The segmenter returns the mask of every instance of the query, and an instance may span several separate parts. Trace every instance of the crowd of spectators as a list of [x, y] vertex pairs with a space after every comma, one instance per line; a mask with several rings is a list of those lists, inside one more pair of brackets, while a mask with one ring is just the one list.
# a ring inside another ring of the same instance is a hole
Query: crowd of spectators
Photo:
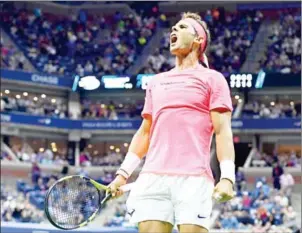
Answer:
[[[25, 92], [26, 96], [20, 95], [7, 95], [2, 93], [1, 100], [1, 112], [16, 112], [27, 113], [33, 115], [45, 116], [61, 118], [84, 119], [107, 119], [111, 120], [140, 118], [144, 103], [143, 99], [132, 102], [118, 101], [103, 101], [99, 100], [97, 101], [86, 99], [81, 100], [81, 111], [79, 115], [75, 116], [70, 112], [68, 112], [68, 106], [60, 99], [47, 98], [42, 95], [40, 95], [46, 98], [41, 98], [30, 96]], [[241, 117], [246, 118], [252, 118], [256, 119], [263, 118], [268, 118], [272, 119], [281, 118], [301, 118], [301, 103], [291, 101], [288, 103], [277, 101], [273, 101], [269, 103], [266, 103], [262, 101], [250, 101], [245, 104], [242, 110]], [[234, 109], [236, 109], [236, 101], [233, 100]]]
[[267, 49], [266, 58], [264, 61], [260, 61], [262, 67], [264, 67], [267, 71], [285, 73], [295, 73], [297, 74], [301, 72], [301, 8], [300, 11], [284, 11], [280, 12], [280, 19], [278, 23], [271, 27], [270, 41], [270, 45]]
[[26, 194], [13, 190], [8, 189], [3, 185], [1, 183], [1, 222], [22, 222], [41, 223], [44, 219], [44, 210], [38, 209], [35, 205], [31, 203], [30, 198], [30, 193]]
[[[46, 151], [40, 151], [28, 152], [21, 149], [22, 150], [17, 150], [17, 152], [16, 154], [18, 159], [23, 162], [32, 163], [47, 164], [62, 165], [66, 163], [66, 161], [63, 156], [60, 155], [56, 153], [49, 149], [44, 150]], [[15, 151], [14, 148], [13, 151]]]
[[[5, 4], [1, 16], [2, 25], [4, 29], [16, 42], [40, 72], [54, 73], [69, 76], [74, 75], [75, 70], [80, 76], [93, 73], [102, 74], [123, 74], [130, 65], [132, 65], [136, 57], [147, 43], [152, 34], [156, 28], [156, 17], [146, 17], [136, 14], [125, 15], [119, 12], [113, 15], [104, 17], [89, 14], [83, 10], [79, 11], [78, 15], [72, 14], [69, 16], [60, 16], [47, 13], [40, 9], [29, 10], [25, 9], [15, 9], [14, 4]], [[102, 36], [99, 31], [105, 32], [106, 29], [110, 29], [108, 36]]]
[[1, 36], [0, 40], [1, 56], [0, 64], [2, 65], [0, 67], [14, 70], [25, 70], [25, 64], [24, 66], [25, 61], [25, 57], [22, 52], [17, 51], [16, 48], [11, 45], [9, 45], [5, 44], [3, 39]]
[[282, 153], [276, 154], [278, 153], [274, 153], [271, 155], [267, 155], [269, 154], [257, 152], [253, 158], [251, 165], [253, 166], [264, 167], [272, 167], [275, 163], [279, 163], [282, 167], [294, 167], [301, 166], [301, 157], [297, 155], [298, 154], [294, 151], [289, 152], [291, 153]]
[[[69, 163], [66, 158], [66, 149], [56, 148], [53, 147], [52, 150], [48, 148], [44, 149], [45, 148], [40, 148], [40, 150], [35, 150], [25, 143], [23, 144], [14, 144], [10, 146], [11, 151], [16, 157], [20, 162], [47, 165], [68, 165]], [[12, 161], [13, 159], [10, 154], [1, 147], [1, 160], [7, 160]]]
[[278, 101], [274, 102], [274, 101], [269, 104], [266, 104], [262, 102], [258, 101], [250, 101], [244, 105], [244, 107], [242, 111], [242, 117], [248, 118], [252, 118], [256, 119], [261, 118], [269, 118], [273, 119], [280, 118], [284, 118], [301, 117], [301, 103], [297, 102], [298, 103], [294, 103], [292, 100], [289, 104], [284, 104]]
[[1, 112], [9, 112], [13, 113], [14, 112], [26, 113], [32, 115], [47, 116], [52, 117], [65, 118], [69, 116], [67, 108], [67, 105], [58, 100], [54, 99], [46, 98], [41, 98], [29, 96], [26, 93], [26, 96], [16, 95], [17, 96], [7, 95], [1, 95]]
[[[143, 12], [136, 12], [126, 15], [119, 12], [109, 16], [103, 16], [91, 15], [83, 10], [69, 16], [60, 16], [47, 13], [40, 9], [29, 10], [23, 9], [16, 9], [13, 4], [5, 4], [0, 15], [3, 28], [13, 39], [40, 72], [73, 76], [75, 71], [81, 76], [94, 73], [98, 75], [111, 74], [123, 75], [134, 62], [155, 31], [158, 25], [160, 26], [169, 21], [165, 15], [158, 12], [158, 8], [152, 9], [151, 14]], [[262, 12], [254, 10], [246, 11], [227, 12], [222, 8], [216, 8], [206, 11], [201, 17], [207, 23], [211, 33], [212, 41], [208, 51], [210, 67], [218, 70], [227, 76], [231, 73], [239, 72], [240, 68], [246, 59], [246, 55], [254, 40], [264, 16]], [[299, 73], [301, 69], [301, 37], [301, 17], [299, 11], [285, 11], [280, 11], [280, 22], [272, 26], [270, 38], [271, 42], [268, 48], [265, 60], [260, 61], [260, 65], [269, 71], [285, 73]], [[170, 56], [169, 49], [170, 39], [169, 32], [165, 32], [160, 45], [148, 59], [146, 66], [142, 68], [141, 73], [155, 73], [167, 71], [175, 65], [174, 58]], [[24, 56], [9, 46], [3, 45], [1, 40], [1, 60], [2, 66], [14, 69], [24, 69]]]
[[[208, 50], [208, 54], [210, 67], [218, 70], [225, 75], [239, 71], [241, 66], [244, 62], [249, 48], [251, 47], [263, 18], [263, 14], [259, 11], [240, 11], [233, 13], [227, 13], [222, 7], [217, 9], [209, 10], [203, 16], [203, 20], [207, 23], [211, 33], [212, 41]], [[170, 36], [170, 32], [165, 32], [161, 42], [160, 48], [151, 55], [149, 56], [147, 66], [144, 67], [141, 72], [152, 73], [157, 73], [166, 71], [172, 68], [175, 64], [174, 59], [169, 52]]]
[[110, 151], [104, 155], [96, 154], [95, 153], [92, 157], [91, 154], [86, 150], [85, 150], [80, 153], [80, 165], [83, 166], [119, 166], [122, 162], [124, 160], [125, 154], [118, 152]]
[[[64, 166], [70, 163], [66, 158], [66, 148], [62, 148], [52, 147], [52, 149], [48, 148], [40, 148], [40, 150], [35, 150], [31, 147], [25, 143], [21, 144], [13, 144], [10, 148], [20, 162], [30, 163], [42, 165], [59, 165]], [[125, 156], [125, 152], [121, 152], [119, 148], [117, 151], [113, 150], [109, 150], [103, 154], [97, 151], [89, 152], [88, 148], [86, 148], [80, 152], [79, 163], [81, 167], [98, 166], [119, 166], [123, 161]], [[13, 159], [8, 152], [1, 148], [1, 160], [13, 161]], [[39, 171], [38, 167], [36, 171]]]
[[[62, 169], [61, 173], [53, 174], [43, 174], [37, 163], [33, 163], [31, 174], [32, 178], [32, 182], [30, 183], [22, 180], [18, 180], [16, 184], [16, 188], [7, 185], [1, 184], [1, 221], [6, 222], [19, 222], [42, 223], [47, 223], [48, 221], [45, 216], [44, 211], [44, 201], [47, 190], [60, 178], [68, 174], [68, 170]], [[114, 179], [114, 172], [103, 172], [103, 175], [95, 180], [102, 183], [102, 184], [107, 185]], [[77, 175], [90, 176], [84, 169], [81, 168], [76, 171]]]
[[282, 190], [277, 190], [268, 185], [265, 178], [262, 178], [257, 181], [253, 190], [249, 190], [243, 189], [237, 192], [236, 197], [223, 205], [221, 212], [215, 224], [216, 229], [242, 230], [249, 229], [255, 232], [293, 232], [289, 227], [281, 226], [285, 223], [289, 223], [296, 220], [296, 213], [291, 205], [291, 193], [286, 193]]
[[29, 115], [45, 116], [61, 118], [71, 118], [75, 119], [79, 118], [84, 119], [107, 119], [111, 120], [140, 118], [141, 113], [143, 106], [143, 101], [138, 101], [134, 103], [116, 103], [115, 101], [111, 101], [107, 102], [86, 100], [81, 101], [81, 116], [75, 116], [71, 114], [68, 110], [67, 104], [63, 103], [62, 99], [46, 98], [41, 98], [25, 95], [27, 96], [19, 95], [6, 95], [2, 94], [1, 99], [1, 111], [11, 113], [17, 112], [31, 114]]
[[130, 217], [127, 213], [127, 209], [125, 200], [124, 200], [119, 201], [117, 206], [115, 208], [114, 214], [111, 218], [107, 218], [104, 224], [104, 226], [109, 227], [135, 227], [133, 224], [129, 223]]
[[82, 107], [82, 118], [85, 119], [104, 119], [116, 120], [122, 118], [127, 119], [132, 118], [136, 118], [140, 117], [141, 112], [143, 108], [143, 101], [138, 101], [135, 103], [120, 103], [118, 104], [113, 101], [109, 101], [108, 103], [103, 103], [100, 101], [96, 101], [96, 102], [89, 100], [85, 99], [87, 100], [83, 100], [81, 105]]

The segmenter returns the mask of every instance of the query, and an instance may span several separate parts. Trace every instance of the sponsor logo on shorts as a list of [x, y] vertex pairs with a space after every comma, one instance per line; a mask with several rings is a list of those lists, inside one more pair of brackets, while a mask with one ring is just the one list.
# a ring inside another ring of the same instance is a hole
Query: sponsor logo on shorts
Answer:
[[198, 215], [197, 217], [201, 219], [207, 218], [204, 216]]

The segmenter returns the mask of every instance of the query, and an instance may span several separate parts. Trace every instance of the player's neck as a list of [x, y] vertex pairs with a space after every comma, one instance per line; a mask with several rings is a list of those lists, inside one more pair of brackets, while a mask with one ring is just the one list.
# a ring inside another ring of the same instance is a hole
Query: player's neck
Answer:
[[197, 58], [195, 54], [191, 53], [186, 56], [178, 56], [176, 57], [176, 61], [175, 68], [178, 70], [183, 70], [197, 67], [199, 64], [198, 58]]

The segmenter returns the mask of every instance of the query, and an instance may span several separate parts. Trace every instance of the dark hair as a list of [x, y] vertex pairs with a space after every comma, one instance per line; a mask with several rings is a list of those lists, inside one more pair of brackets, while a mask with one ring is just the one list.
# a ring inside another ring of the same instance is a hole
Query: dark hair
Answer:
[[210, 32], [209, 30], [206, 22], [202, 20], [199, 14], [190, 12], [185, 12], [187, 13], [183, 13], [182, 18], [182, 19], [191, 18], [198, 22], [203, 28], [205, 30], [206, 34], [206, 43], [205, 48], [203, 52], [203, 53], [207, 53], [207, 51], [209, 47], [211, 41], [211, 37]]

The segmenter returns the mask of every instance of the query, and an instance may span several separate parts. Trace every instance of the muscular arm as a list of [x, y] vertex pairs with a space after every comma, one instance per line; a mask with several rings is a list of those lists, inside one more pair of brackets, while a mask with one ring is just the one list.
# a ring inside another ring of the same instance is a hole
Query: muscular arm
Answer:
[[221, 175], [220, 180], [216, 186], [214, 190], [213, 196], [216, 200], [220, 202], [224, 202], [229, 200], [233, 198], [234, 194], [233, 189], [233, 185], [235, 181], [235, 166], [234, 162], [235, 156], [233, 141], [231, 126], [231, 111], [219, 111], [219, 109], [214, 109], [216, 110], [211, 111], [211, 118], [216, 136], [216, 144], [217, 156], [220, 163]]
[[151, 116], [145, 117], [140, 127], [133, 137], [129, 147], [129, 152], [132, 152], [139, 156], [142, 159], [146, 154], [148, 150], [149, 146], [149, 141], [150, 131], [152, 123], [152, 119]]
[[231, 113], [230, 111], [222, 112], [213, 110], [212, 112], [211, 110], [211, 118], [214, 129], [214, 131], [216, 135], [216, 145], [217, 155], [219, 162], [223, 161], [224, 160], [230, 160], [234, 161], [235, 157], [234, 147], [233, 142], [233, 136], [231, 126]]
[[152, 117], [148, 115], [144, 119], [140, 127], [133, 137], [131, 142], [129, 148], [128, 152], [120, 168], [118, 169], [116, 178], [112, 181], [110, 185], [108, 186], [111, 192], [113, 197], [121, 195], [122, 191], [117, 189], [122, 185], [126, 184], [127, 180], [135, 169], [139, 164], [141, 159], [145, 156], [147, 152], [149, 147], [149, 143], [150, 131], [152, 123]]

